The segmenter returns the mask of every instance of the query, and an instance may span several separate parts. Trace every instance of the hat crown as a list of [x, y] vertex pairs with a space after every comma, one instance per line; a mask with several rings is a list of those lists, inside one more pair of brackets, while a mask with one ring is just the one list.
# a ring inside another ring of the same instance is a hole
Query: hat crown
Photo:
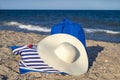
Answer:
[[65, 43], [63, 43], [56, 47], [58, 48], [55, 49], [55, 53], [58, 58], [67, 63], [72, 63], [76, 61], [79, 56], [80, 55], [78, 51], [72, 44], [64, 42]]

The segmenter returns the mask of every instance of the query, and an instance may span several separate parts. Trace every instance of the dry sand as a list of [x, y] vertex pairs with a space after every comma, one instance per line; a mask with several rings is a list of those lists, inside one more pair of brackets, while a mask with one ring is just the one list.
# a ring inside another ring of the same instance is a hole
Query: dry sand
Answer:
[[20, 58], [19, 56], [13, 55], [12, 56], [12, 52], [9, 47], [10, 46], [17, 45], [22, 46], [20, 45], [25, 45], [31, 43], [35, 45], [43, 38], [47, 36], [41, 35], [40, 35], [32, 33], [26, 33], [10, 31], [6, 31], [0, 30], [0, 80], [120, 80], [120, 43], [112, 43], [99, 41], [87, 40], [87, 48], [89, 60], [89, 68], [88, 72], [82, 75], [78, 76], [68, 76], [56, 74], [46, 74], [38, 72], [33, 72], [25, 74], [20, 75], [18, 69], [18, 65]]

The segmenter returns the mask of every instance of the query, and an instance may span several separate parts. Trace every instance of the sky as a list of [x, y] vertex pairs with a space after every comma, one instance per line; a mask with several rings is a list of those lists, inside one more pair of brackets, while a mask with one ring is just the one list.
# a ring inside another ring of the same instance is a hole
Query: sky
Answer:
[[55, 9], [60, 10], [58, 9], [65, 10], [120, 10], [120, 0], [0, 0], [0, 9], [46, 9], [48, 10], [50, 9], [57, 10]]

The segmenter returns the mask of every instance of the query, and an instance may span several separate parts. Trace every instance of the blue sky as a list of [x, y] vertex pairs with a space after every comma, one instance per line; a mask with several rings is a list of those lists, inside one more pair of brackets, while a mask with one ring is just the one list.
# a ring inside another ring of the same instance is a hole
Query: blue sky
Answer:
[[0, 0], [0, 9], [70, 9], [75, 10], [73, 9], [78, 10], [87, 10], [85, 9], [90, 10], [88, 9], [93, 10], [120, 10], [120, 0]]

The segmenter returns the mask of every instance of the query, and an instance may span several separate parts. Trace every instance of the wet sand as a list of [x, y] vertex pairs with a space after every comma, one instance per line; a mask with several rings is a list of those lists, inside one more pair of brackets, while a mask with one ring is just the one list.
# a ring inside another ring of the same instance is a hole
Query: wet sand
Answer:
[[82, 75], [78, 76], [72, 76], [68, 75], [68, 76], [56, 74], [48, 74], [37, 72], [32, 72], [25, 74], [19, 74], [18, 65], [20, 58], [20, 56], [12, 55], [12, 51], [10, 50], [9, 46], [17, 45], [20, 46], [28, 44], [32, 44], [37, 45], [38, 42], [45, 37], [46, 37], [45, 35], [41, 35], [32, 33], [25, 33], [21, 32], [7, 31], [0, 30], [0, 80], [120, 80], [120, 43], [116, 43], [104, 42], [100, 41], [88, 40], [86, 41], [87, 45], [87, 49], [89, 61], [89, 67], [88, 72]]

